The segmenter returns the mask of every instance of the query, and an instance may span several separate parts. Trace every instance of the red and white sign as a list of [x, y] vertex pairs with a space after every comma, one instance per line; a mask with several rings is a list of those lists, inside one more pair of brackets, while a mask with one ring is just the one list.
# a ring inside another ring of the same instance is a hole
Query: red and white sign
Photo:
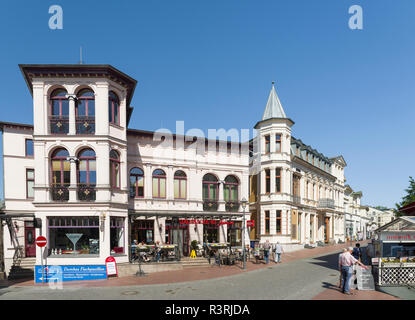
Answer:
[[408, 231], [404, 231], [402, 232], [382, 232], [380, 235], [380, 240], [384, 241], [385, 242], [415, 242], [415, 232]]
[[248, 220], [247, 223], [247, 227], [251, 227], [254, 228], [255, 226], [255, 220]]
[[114, 275], [118, 276], [116, 262], [115, 258], [111, 257], [106, 258], [105, 262], [106, 266], [106, 268], [107, 276], [111, 276]]
[[43, 236], [38, 236], [36, 239], [36, 244], [38, 247], [42, 247], [46, 246], [47, 242], [47, 239]]

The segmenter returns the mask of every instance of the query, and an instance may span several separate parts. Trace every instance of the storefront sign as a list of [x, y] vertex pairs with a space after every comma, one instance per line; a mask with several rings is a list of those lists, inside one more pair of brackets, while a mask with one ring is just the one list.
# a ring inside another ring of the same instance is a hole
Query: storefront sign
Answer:
[[[44, 282], [61, 281], [75, 281], [88, 280], [107, 279], [107, 270], [105, 265], [68, 265], [54, 266], [48, 265], [44, 267]], [[42, 267], [36, 264], [35, 269], [35, 283], [42, 283]]]
[[116, 276], [118, 275], [117, 270], [116, 262], [115, 258], [111, 257], [109, 257], [105, 260], [107, 276], [116, 275]]
[[217, 220], [209, 220], [187, 219], [179, 219], [179, 224], [198, 224], [217, 225], [231, 225], [235, 223], [233, 221]]
[[415, 232], [382, 232], [380, 235], [380, 240], [384, 241], [395, 242], [415, 242]]

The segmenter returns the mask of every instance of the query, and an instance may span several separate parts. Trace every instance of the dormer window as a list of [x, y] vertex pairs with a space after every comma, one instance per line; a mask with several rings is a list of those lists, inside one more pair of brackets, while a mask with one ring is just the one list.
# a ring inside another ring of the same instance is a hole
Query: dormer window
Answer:
[[109, 94], [109, 122], [113, 124], [120, 125], [120, 121], [119, 117], [120, 113], [120, 106], [118, 96], [112, 91], [110, 91]]

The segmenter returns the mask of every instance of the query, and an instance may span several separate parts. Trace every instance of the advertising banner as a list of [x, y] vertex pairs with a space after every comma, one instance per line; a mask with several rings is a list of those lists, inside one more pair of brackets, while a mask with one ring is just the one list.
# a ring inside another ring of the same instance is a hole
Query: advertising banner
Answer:
[[[48, 265], [44, 267], [44, 282], [61, 281], [75, 281], [88, 280], [107, 279], [107, 271], [105, 265], [68, 265], [52, 266]], [[37, 265], [35, 267], [35, 283], [42, 283], [42, 270], [41, 266]]]

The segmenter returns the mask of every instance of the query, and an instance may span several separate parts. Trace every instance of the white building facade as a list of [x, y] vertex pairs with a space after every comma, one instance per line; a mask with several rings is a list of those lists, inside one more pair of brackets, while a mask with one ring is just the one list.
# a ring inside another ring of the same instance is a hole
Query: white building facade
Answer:
[[251, 239], [262, 243], [268, 240], [272, 243], [279, 242], [288, 250], [294, 250], [302, 247], [306, 244], [315, 245], [320, 242], [325, 243], [335, 243], [344, 240], [344, 170], [346, 163], [342, 156], [328, 158], [314, 149], [292, 136], [291, 129], [295, 122], [287, 117], [273, 85], [271, 90], [262, 120], [256, 124], [257, 136], [251, 143], [250, 190], [250, 206], [251, 220], [255, 220], [255, 228], [251, 229]]
[[[243, 198], [248, 198], [249, 160], [243, 144], [128, 129], [128, 123], [133, 109], [130, 105], [137, 81], [109, 65], [21, 65], [20, 67], [33, 98], [34, 125], [0, 122], [3, 134], [4, 184], [4, 235], [5, 271], [24, 257], [36, 257], [36, 265], [41, 265], [41, 258], [33, 241], [38, 235], [45, 235], [48, 241], [44, 256], [48, 265], [103, 265], [106, 258], [112, 256], [118, 264], [129, 262], [130, 245], [133, 240], [177, 244], [182, 255], [188, 255], [191, 241], [206, 242], [226, 242], [241, 246], [243, 209], [241, 202]], [[189, 225], [185, 220], [194, 220]], [[248, 244], [248, 233], [245, 238]]]

